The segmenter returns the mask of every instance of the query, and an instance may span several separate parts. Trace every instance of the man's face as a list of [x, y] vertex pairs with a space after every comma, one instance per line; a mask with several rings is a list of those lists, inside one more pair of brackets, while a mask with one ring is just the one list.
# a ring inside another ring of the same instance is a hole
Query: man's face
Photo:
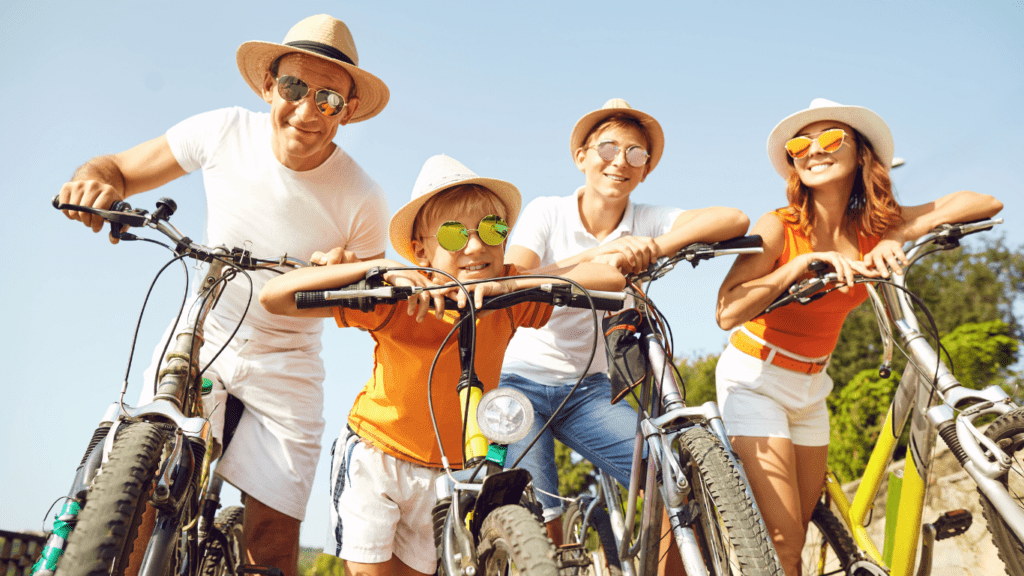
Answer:
[[[634, 167], [628, 164], [625, 158], [625, 150], [633, 146], [648, 147], [640, 128], [630, 126], [606, 126], [589, 138], [586, 146], [576, 151], [576, 165], [585, 175], [585, 183], [587, 191], [610, 200], [626, 200], [636, 187], [645, 178], [647, 166]], [[601, 159], [594, 147], [601, 142], [613, 142], [620, 150], [611, 162]]]
[[[272, 133], [272, 148], [276, 157], [284, 166], [297, 171], [310, 170], [322, 164], [334, 150], [333, 140], [339, 125], [347, 124], [358, 106], [358, 99], [348, 98], [352, 85], [352, 79], [342, 67], [324, 61], [318, 58], [302, 54], [288, 54], [279, 61], [278, 77], [293, 76], [305, 82], [310, 88], [308, 94], [297, 102], [290, 102], [282, 98], [278, 90], [277, 81], [269, 72], [265, 74], [262, 97], [271, 105]], [[325, 116], [317, 107], [314, 101], [314, 93], [321, 88], [332, 90], [344, 96], [348, 102], [342, 112], [334, 116]]]

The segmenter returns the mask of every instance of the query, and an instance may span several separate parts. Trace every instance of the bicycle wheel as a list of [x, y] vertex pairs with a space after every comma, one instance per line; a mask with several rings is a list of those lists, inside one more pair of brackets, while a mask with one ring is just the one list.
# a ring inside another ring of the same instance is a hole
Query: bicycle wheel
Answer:
[[513, 574], [537, 576], [556, 576], [558, 572], [553, 544], [547, 537], [544, 526], [538, 522], [529, 511], [519, 505], [507, 505], [494, 509], [481, 524], [479, 551], [481, 565], [486, 576]]
[[[592, 552], [600, 551], [599, 556], [604, 558], [604, 565], [594, 572], [599, 576], [604, 573], [610, 576], [620, 576], [622, 572], [614, 534], [611, 527], [611, 521], [607, 512], [603, 507], [597, 507], [593, 511], [585, 533], [582, 529], [583, 516], [591, 500], [583, 499], [572, 502], [563, 515], [563, 543], [582, 544], [587, 554], [592, 557]], [[578, 574], [585, 574], [586, 570], [580, 570]]]
[[802, 575], [807, 576], [811, 575], [822, 576], [836, 574], [844, 574], [857, 555], [857, 548], [845, 527], [824, 502], [818, 501], [813, 512], [802, 554]]
[[58, 564], [56, 573], [60, 576], [96, 576], [107, 575], [120, 576], [124, 571], [136, 537], [140, 520], [153, 487], [165, 437], [159, 426], [145, 422], [124, 424], [118, 432], [108, 460], [97, 475], [89, 492], [85, 508], [79, 514], [78, 523], [69, 540], [68, 548]]
[[243, 558], [244, 552], [244, 542], [242, 528], [244, 509], [239, 506], [233, 506], [225, 509], [218, 514], [214, 522], [214, 526], [224, 537], [229, 549], [225, 550], [221, 541], [216, 539], [211, 540], [200, 562], [200, 569], [199, 573], [203, 576], [222, 576], [226, 574], [234, 574], [239, 566], [245, 563]]
[[744, 489], [740, 474], [732, 464], [720, 442], [706, 429], [694, 427], [683, 432], [679, 437], [680, 461], [691, 484], [690, 500], [700, 509], [693, 527], [709, 573], [718, 575], [741, 574], [748, 576], [783, 576], [783, 571], [775, 553], [760, 515], [755, 512], [751, 501]]
[[[1010, 470], [998, 479], [1020, 507], [1024, 507], [1024, 406], [1013, 410], [997, 418], [985, 431], [985, 435], [995, 441], [999, 446], [1012, 460]], [[1006, 567], [1007, 573], [1013, 576], [1024, 575], [1024, 546], [1003, 519], [999, 512], [979, 489], [980, 499], [987, 524], [1000, 558]]]

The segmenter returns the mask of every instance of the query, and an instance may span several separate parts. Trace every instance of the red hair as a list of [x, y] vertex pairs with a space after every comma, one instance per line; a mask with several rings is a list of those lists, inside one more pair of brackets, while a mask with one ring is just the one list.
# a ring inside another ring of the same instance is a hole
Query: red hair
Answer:
[[[859, 169], [857, 173], [844, 215], [842, 225], [870, 236], [879, 237], [903, 223], [900, 206], [896, 200], [889, 175], [889, 167], [879, 161], [867, 139], [855, 131]], [[790, 224], [798, 224], [802, 232], [809, 236], [814, 223], [813, 200], [813, 191], [804, 186], [795, 170], [790, 175], [787, 184], [788, 209], [783, 211], [784, 219]]]

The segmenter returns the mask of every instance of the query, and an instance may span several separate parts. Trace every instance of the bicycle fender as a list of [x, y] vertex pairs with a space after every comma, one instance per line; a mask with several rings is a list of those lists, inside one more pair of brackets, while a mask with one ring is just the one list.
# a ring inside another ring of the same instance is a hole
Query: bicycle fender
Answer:
[[485, 480], [474, 507], [470, 532], [477, 538], [483, 521], [493, 510], [501, 506], [519, 503], [526, 487], [532, 480], [530, 473], [524, 469], [512, 469], [488, 476]]

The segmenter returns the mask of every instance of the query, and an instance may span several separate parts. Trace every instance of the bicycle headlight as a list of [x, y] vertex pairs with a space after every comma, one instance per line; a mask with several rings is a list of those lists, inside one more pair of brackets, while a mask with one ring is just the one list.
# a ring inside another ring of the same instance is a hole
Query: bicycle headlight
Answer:
[[499, 388], [489, 392], [482, 397], [477, 409], [477, 418], [479, 427], [482, 433], [493, 442], [500, 444], [510, 444], [522, 439], [528, 434], [534, 418], [533, 406], [524, 394], [516, 390], [508, 388]]

